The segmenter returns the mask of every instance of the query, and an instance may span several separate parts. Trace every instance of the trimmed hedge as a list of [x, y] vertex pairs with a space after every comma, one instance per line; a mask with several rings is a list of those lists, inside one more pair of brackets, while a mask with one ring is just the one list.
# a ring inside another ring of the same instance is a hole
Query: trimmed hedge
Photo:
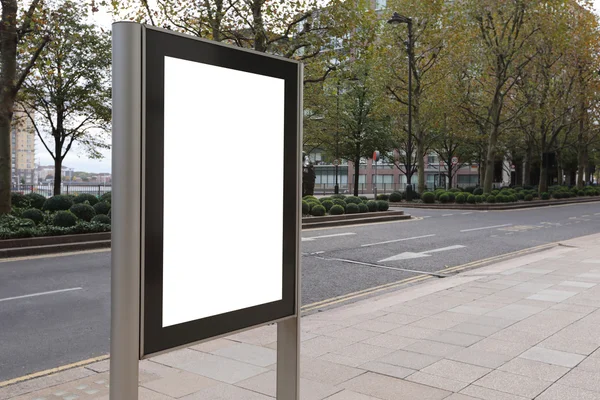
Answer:
[[113, 202], [112, 201], [112, 199], [111, 192], [106, 192], [100, 196], [100, 201], [105, 201], [109, 203]]
[[338, 205], [343, 207], [345, 209], [347, 203], [343, 200], [339, 198], [335, 198], [332, 200], [334, 205]]
[[476, 196], [472, 194], [467, 197], [467, 202], [470, 204], [475, 204], [476, 202]]
[[16, 192], [12, 192], [11, 195], [11, 202], [12, 206], [18, 208], [22, 208], [29, 207], [30, 203], [26, 196], [20, 193]]
[[304, 215], [308, 215], [310, 211], [310, 207], [308, 203], [304, 200], [302, 200], [302, 214]]
[[496, 203], [496, 196], [492, 195], [488, 195], [486, 199], [486, 202], [491, 204]]
[[476, 195], [483, 195], [483, 189], [478, 187], [479, 188], [474, 189], [473, 194]]
[[540, 196], [542, 200], [549, 200], [550, 196], [549, 193], [545, 192], [541, 193], [541, 196]]
[[41, 210], [46, 200], [46, 197], [37, 193], [30, 193], [26, 195], [25, 196], [30, 203], [30, 207]]
[[110, 203], [103, 201], [96, 203], [93, 207], [97, 215], [101, 214], [106, 215], [107, 215], [111, 208], [111, 207]]
[[322, 201], [321, 203], [325, 208], [328, 213], [329, 211], [334, 204], [333, 201], [329, 200], [324, 200], [326, 201]]
[[331, 216], [332, 215], [343, 215], [345, 211], [345, 209], [340, 205], [333, 205], [329, 212]]
[[78, 195], [74, 197], [73, 202], [76, 204], [85, 203], [86, 201], [92, 206], [94, 206], [99, 201], [97, 197], [93, 195], [85, 193]]
[[401, 192], [394, 192], [390, 194], [389, 199], [390, 202], [401, 202], [403, 197]]
[[368, 208], [369, 212], [375, 212], [378, 210], [378, 206], [377, 201], [371, 200], [366, 203], [366, 204]]
[[35, 224], [38, 224], [44, 221], [44, 214], [39, 210], [35, 208], [31, 208], [24, 211], [21, 216], [23, 218], [31, 220], [35, 222]]
[[359, 205], [358, 203], [359, 213], [365, 213], [369, 212], [368, 206], [364, 203], [360, 203]]
[[94, 216], [91, 221], [91, 222], [96, 223], [106, 224], [109, 225], [111, 224], [111, 220], [108, 216], [103, 214], [99, 214], [99, 215]]
[[424, 203], [429, 203], [427, 204], [435, 203], [436, 197], [434, 193], [430, 192], [426, 192], [422, 194], [422, 199]]
[[440, 195], [438, 199], [440, 202], [441, 203], [445, 204], [449, 202], [449, 195], [446, 193], [444, 193]]
[[319, 204], [320, 205], [315, 205], [311, 208], [310, 213], [313, 216], [323, 216], [326, 214], [326, 210], [325, 207]]
[[346, 203], [347, 204], [358, 204], [362, 203], [362, 200], [360, 198], [353, 196], [349, 196], [344, 199], [344, 200]]
[[455, 200], [457, 204], [464, 204], [466, 202], [467, 198], [467, 196], [463, 193], [461, 193], [457, 195]]
[[378, 211], [386, 211], [389, 209], [389, 205], [388, 201], [383, 200], [379, 200], [378, 199], [377, 204]]
[[385, 194], [381, 194], [377, 195], [377, 200], [381, 200], [388, 201], [389, 199], [389, 195]]
[[354, 203], [348, 203], [345, 210], [346, 214], [354, 214], [359, 213], [359, 208], [358, 204]]
[[53, 218], [52, 225], [60, 227], [74, 227], [77, 223], [77, 218], [74, 214], [69, 211], [60, 211], [55, 214]]
[[524, 201], [531, 201], [533, 200], [533, 196], [532, 194], [528, 194], [524, 196]]
[[91, 205], [83, 203], [79, 203], [74, 205], [68, 210], [72, 213], [78, 218], [89, 223], [96, 214], [94, 209]]
[[70, 196], [64, 195], [58, 195], [51, 197], [44, 201], [43, 210], [48, 211], [66, 211], [70, 209], [73, 205], [73, 200]]

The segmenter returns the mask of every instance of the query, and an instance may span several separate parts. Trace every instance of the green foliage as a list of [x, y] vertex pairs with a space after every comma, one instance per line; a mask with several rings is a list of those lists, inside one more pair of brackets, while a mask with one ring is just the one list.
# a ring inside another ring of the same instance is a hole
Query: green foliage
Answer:
[[308, 196], [304, 196], [303, 199], [304, 200], [308, 202], [308, 201], [313, 200], [318, 202], [318, 200], [315, 196], [311, 195], [306, 195]]
[[341, 194], [333, 194], [335, 195], [329, 196], [333, 199], [345, 199], [346, 197], [345, 195]]
[[97, 215], [104, 214], [102, 215], [107, 215], [111, 208], [111, 207], [110, 203], [103, 201], [99, 201], [101, 202], [96, 203], [93, 207]]
[[78, 218], [89, 223], [96, 214], [94, 209], [91, 205], [84, 203], [79, 203], [74, 205], [68, 210], [72, 213]]
[[359, 205], [358, 203], [359, 213], [365, 213], [369, 212], [369, 209], [366, 203], [360, 203]]
[[460, 188], [452, 188], [448, 190], [449, 192], [456, 193], [461, 193], [464, 191]]
[[377, 207], [378, 211], [387, 211], [389, 208], [389, 202], [384, 200], [377, 200]]
[[424, 194], [423, 192], [422, 199], [424, 203], [426, 203], [430, 204], [435, 202], [436, 198], [435, 194], [431, 192], [425, 192]]
[[319, 199], [318, 199], [321, 204], [325, 201], [329, 201], [327, 200], [331, 201], [333, 199], [330, 197], [323, 197]]
[[333, 201], [334, 205], [339, 205], [343, 207], [345, 209], [347, 203], [343, 200], [339, 198], [334, 198]]
[[77, 218], [74, 214], [69, 211], [58, 211], [54, 216], [52, 221], [52, 225], [60, 227], [71, 227], [77, 225]]
[[110, 191], [105, 193], [100, 196], [100, 201], [102, 201], [106, 202], [111, 203], [112, 197], [111, 199], [111, 195], [112, 191], [111, 193]]
[[11, 203], [13, 207], [20, 208], [26, 208], [30, 206], [30, 202], [26, 196], [20, 193], [16, 192], [12, 192], [11, 195]]
[[326, 201], [322, 201], [321, 203], [325, 208], [328, 213], [329, 211], [334, 204], [333, 201], [329, 200], [324, 200]]
[[38, 224], [44, 221], [44, 214], [39, 210], [35, 208], [25, 210], [22, 214], [22, 218], [25, 218], [31, 220], [35, 222], [35, 224]]
[[455, 201], [456, 196], [454, 192], [447, 192], [448, 200], [449, 203], [454, 203]]
[[348, 203], [346, 207], [345, 212], [347, 214], [352, 214], [359, 213], [359, 208], [358, 204], [354, 203]]
[[109, 225], [111, 224], [111, 220], [108, 216], [103, 214], [99, 214], [99, 215], [94, 216], [91, 221], [91, 222], [96, 223], [106, 224]]
[[497, 195], [501, 192], [498, 190], [492, 190], [491, 193], [492, 195], [497, 196], [499, 196]]
[[464, 188], [464, 192], [466, 192], [472, 194], [473, 194], [476, 188], [477, 187], [471, 186]]
[[381, 194], [377, 195], [377, 200], [383, 200], [388, 201], [389, 199], [389, 195], [385, 194]]
[[486, 201], [486, 202], [491, 204], [496, 203], [496, 196], [490, 194], [490, 195], [487, 196]]
[[307, 201], [303, 200], [302, 201], [302, 214], [304, 215], [308, 215], [310, 211], [310, 207]]
[[516, 196], [518, 200], [524, 200], [525, 195], [523, 193], [519, 192]]
[[456, 196], [455, 200], [457, 204], [464, 204], [466, 202], [467, 196], [466, 194], [462, 193], [461, 193]]
[[440, 196], [446, 193], [447, 192], [443, 189], [437, 189], [434, 191], [435, 197], [435, 199], [438, 201]]
[[479, 188], [475, 188], [473, 192], [474, 195], [483, 195], [483, 189], [478, 187]]
[[42, 210], [45, 200], [46, 202], [46, 197], [37, 193], [30, 193], [26, 195], [25, 196], [30, 203], [30, 207]]
[[402, 193], [398, 192], [394, 192], [390, 194], [389, 199], [390, 202], [401, 202], [402, 200]]
[[344, 199], [344, 200], [346, 203], [347, 204], [358, 204], [362, 203], [362, 200], [358, 197], [353, 196], [349, 196]]
[[541, 199], [544, 200], [549, 200], [550, 196], [549, 193], [545, 192], [541, 193]]
[[378, 210], [378, 206], [377, 201], [371, 200], [366, 203], [366, 204], [368, 208], [369, 212], [375, 212]]
[[577, 195], [581, 197], [584, 196], [585, 196], [585, 191], [583, 190], [578, 190], [577, 193]]
[[73, 205], [73, 201], [71, 197], [66, 195], [57, 195], [50, 198], [45, 201], [43, 206], [43, 210], [48, 211], [65, 211], [70, 209]]
[[467, 198], [467, 202], [470, 204], [475, 204], [476, 202], [476, 196], [472, 194], [470, 194]]
[[527, 201], [531, 201], [533, 200], [533, 196], [532, 194], [528, 194], [524, 196], [524, 200]]
[[323, 216], [326, 214], [326, 210], [325, 207], [319, 204], [320, 205], [313, 205], [315, 206], [311, 207], [310, 214], [313, 216]]
[[476, 203], [483, 203], [484, 199], [484, 196], [482, 195], [477, 195], [475, 196], [476, 198]]
[[85, 193], [84, 193], [76, 196], [75, 196], [73, 200], [74, 204], [78, 204], [85, 203], [86, 201], [90, 204], [88, 205], [94, 206], [99, 201], [97, 197], [93, 195]]
[[438, 199], [441, 203], [445, 204], [449, 202], [449, 195], [446, 193], [444, 193], [440, 195]]
[[359, 197], [362, 201], [363, 202], [365, 203], [369, 200], [367, 196], [359, 196]]
[[329, 211], [330, 215], [340, 215], [344, 214], [345, 210], [343, 206], [335, 204], [337, 205], [332, 206], [332, 207]]

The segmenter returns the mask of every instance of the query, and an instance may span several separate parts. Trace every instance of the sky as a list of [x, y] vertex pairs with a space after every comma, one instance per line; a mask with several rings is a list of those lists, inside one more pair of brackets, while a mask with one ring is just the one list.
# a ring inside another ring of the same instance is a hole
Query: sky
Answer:
[[[100, 160], [96, 160], [88, 159], [86, 155], [81, 148], [74, 146], [67, 155], [63, 163], [64, 166], [80, 171], [100, 173], [105, 172], [111, 172], [111, 150], [102, 151], [104, 158]], [[50, 156], [38, 138], [36, 148], [36, 158], [41, 165], [53, 165], [52, 157]], [[112, 19], [110, 15], [104, 10], [100, 10], [94, 17], [95, 22], [109, 30]], [[594, 0], [594, 5], [597, 13], [600, 13], [600, 0]]]

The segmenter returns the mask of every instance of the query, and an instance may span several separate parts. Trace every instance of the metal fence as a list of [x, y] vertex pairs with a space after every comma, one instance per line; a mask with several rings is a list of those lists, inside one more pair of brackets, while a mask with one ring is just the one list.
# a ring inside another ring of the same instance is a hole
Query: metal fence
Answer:
[[[84, 194], [84, 193], [99, 196], [107, 192], [110, 192], [112, 188], [110, 185], [70, 184], [63, 184], [61, 187], [61, 194], [71, 195]], [[37, 193], [47, 197], [53, 196], [54, 192], [54, 184], [46, 184], [28, 185], [24, 184], [17, 186], [13, 186], [12, 191], [23, 194], [33, 193]]]

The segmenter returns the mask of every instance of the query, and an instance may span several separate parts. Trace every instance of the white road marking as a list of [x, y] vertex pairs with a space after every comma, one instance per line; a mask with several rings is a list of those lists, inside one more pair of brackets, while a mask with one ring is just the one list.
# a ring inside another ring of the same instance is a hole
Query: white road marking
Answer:
[[429, 257], [431, 256], [430, 253], [434, 253], [463, 248], [467, 247], [460, 245], [451, 246], [417, 253], [411, 252], [404, 252], [400, 254], [378, 261], [379, 262], [385, 262], [402, 260]]
[[504, 224], [502, 225], [498, 225], [485, 227], [475, 228], [462, 230], [459, 232], [468, 232], [481, 230], [498, 228], [510, 226], [514, 225], [512, 224]]
[[429, 218], [431, 218], [431, 216], [423, 216], [422, 218], [424, 219]]
[[361, 245], [361, 247], [366, 247], [384, 244], [394, 243], [397, 242], [406, 241], [424, 238], [436, 236], [435, 234], [428, 234], [430, 235], [426, 235], [408, 238], [399, 239], [381, 242], [374, 243]]
[[600, 213], [594, 213], [594, 215], [600, 215]]
[[445, 217], [452, 216], [455, 214], [444, 214], [441, 216]]
[[26, 295], [0, 299], [0, 303], [1, 302], [20, 299], [34, 297], [53, 294], [62, 293], [71, 291], [82, 290], [81, 286], [76, 288], [72, 288], [53, 291], [43, 292]]
[[468, 215], [474, 213], [472, 212], [466, 212], [464, 213], [460, 214], [462, 215]]
[[574, 220], [578, 217], [569, 217], [570, 220]]
[[325, 238], [338, 237], [345, 236], [356, 235], [356, 233], [339, 233], [341, 234], [324, 235], [320, 236], [308, 237], [306, 238], [304, 237], [303, 236], [301, 241], [313, 241], [317, 239]]
[[590, 215], [582, 215], [582, 218], [586, 218], [591, 216]]

